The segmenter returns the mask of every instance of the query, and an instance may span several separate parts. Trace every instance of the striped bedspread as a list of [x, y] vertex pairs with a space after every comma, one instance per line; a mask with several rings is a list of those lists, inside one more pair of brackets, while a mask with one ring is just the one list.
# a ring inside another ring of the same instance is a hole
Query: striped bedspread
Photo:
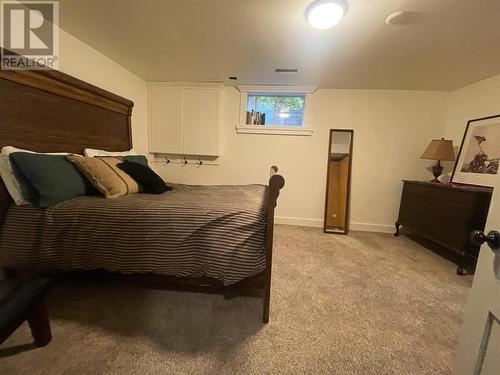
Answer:
[[0, 238], [0, 262], [2, 266], [45, 270], [103, 269], [125, 273], [152, 273], [186, 277], [196, 277], [205, 276], [217, 279], [227, 286], [265, 270], [266, 202], [266, 186], [260, 185], [230, 186], [203, 186], [173, 185], [173, 190], [160, 195], [139, 194], [113, 199], [98, 197], [80, 197], [47, 209], [38, 209], [30, 206], [10, 207]]

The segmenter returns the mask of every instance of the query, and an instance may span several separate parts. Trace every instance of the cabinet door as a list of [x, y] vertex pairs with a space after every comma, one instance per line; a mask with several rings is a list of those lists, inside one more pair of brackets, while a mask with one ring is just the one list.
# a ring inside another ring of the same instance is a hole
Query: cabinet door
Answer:
[[183, 142], [184, 154], [190, 155], [219, 156], [219, 129], [220, 97], [220, 90], [216, 89], [199, 89], [183, 89], [182, 111], [183, 127]]
[[161, 153], [182, 154], [182, 89], [178, 87], [149, 86], [149, 119], [150, 127], [149, 150], [151, 152]]

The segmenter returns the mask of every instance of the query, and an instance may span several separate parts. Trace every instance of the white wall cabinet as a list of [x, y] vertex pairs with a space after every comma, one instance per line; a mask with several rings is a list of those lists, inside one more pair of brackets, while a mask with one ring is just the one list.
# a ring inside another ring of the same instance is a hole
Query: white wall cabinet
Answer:
[[148, 87], [149, 103], [149, 121], [150, 133], [149, 152], [156, 153], [201, 156], [220, 156], [222, 90], [223, 86], [219, 84], [199, 84], [151, 82]]

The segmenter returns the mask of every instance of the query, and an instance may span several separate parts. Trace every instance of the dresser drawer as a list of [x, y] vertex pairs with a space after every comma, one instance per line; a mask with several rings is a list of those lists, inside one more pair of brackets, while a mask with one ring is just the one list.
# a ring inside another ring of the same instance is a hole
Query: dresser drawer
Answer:
[[484, 188], [468, 187], [419, 182], [405, 181], [403, 187], [401, 202], [397, 224], [436, 242], [459, 254], [477, 254], [477, 248], [469, 240], [470, 233], [476, 229], [484, 229], [492, 191]]

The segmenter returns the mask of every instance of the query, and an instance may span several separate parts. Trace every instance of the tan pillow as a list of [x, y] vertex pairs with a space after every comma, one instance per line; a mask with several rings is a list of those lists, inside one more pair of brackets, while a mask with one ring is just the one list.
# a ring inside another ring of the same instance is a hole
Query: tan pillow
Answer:
[[108, 198], [115, 198], [126, 195], [138, 193], [139, 187], [137, 183], [126, 173], [117, 167], [117, 164], [124, 162], [121, 159], [113, 157], [84, 157], [76, 155], [68, 155], [68, 159], [84, 174], [94, 187], [104, 194]]

